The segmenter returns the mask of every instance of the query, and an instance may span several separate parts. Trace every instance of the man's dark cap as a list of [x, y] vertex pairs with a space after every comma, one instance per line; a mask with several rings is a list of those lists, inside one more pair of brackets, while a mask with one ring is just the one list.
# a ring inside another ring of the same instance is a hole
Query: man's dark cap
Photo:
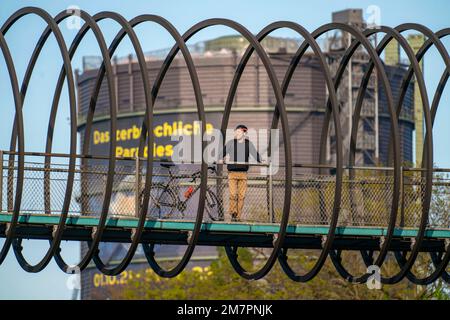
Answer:
[[249, 129], [244, 125], [241, 124], [239, 125], [235, 128], [235, 130], [242, 129], [243, 131], [247, 131]]

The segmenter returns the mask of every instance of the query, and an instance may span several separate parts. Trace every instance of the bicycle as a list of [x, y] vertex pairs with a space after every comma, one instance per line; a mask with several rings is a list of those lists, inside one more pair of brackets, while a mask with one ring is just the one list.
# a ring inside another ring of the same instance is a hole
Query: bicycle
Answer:
[[[186, 176], [177, 176], [172, 173], [171, 168], [176, 164], [168, 163], [161, 163], [160, 165], [168, 170], [169, 174], [169, 178], [165, 183], [159, 182], [152, 184], [150, 195], [151, 200], [150, 215], [152, 216], [156, 216], [161, 219], [168, 219], [173, 216], [176, 209], [182, 214], [183, 219], [189, 202], [192, 199], [194, 194], [200, 189], [200, 185], [195, 183], [199, 177], [200, 179], [200, 170], [192, 174], [190, 182], [194, 184], [194, 186], [190, 185], [183, 193], [183, 197], [179, 195], [181, 194], [181, 188], [179, 184], [173, 182], [176, 180], [180, 180], [186, 178]], [[206, 193], [205, 210], [211, 220], [216, 221], [223, 221], [224, 217], [223, 212], [223, 208], [215, 192], [208, 185]], [[208, 167], [214, 174], [217, 170], [213, 167]]]

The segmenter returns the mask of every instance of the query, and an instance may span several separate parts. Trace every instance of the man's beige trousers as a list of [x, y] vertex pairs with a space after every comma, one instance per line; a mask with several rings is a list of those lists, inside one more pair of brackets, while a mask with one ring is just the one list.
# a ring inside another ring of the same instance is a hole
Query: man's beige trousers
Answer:
[[229, 172], [228, 175], [229, 190], [230, 198], [229, 212], [232, 217], [239, 219], [241, 218], [242, 211], [244, 203], [245, 196], [247, 188], [247, 172]]

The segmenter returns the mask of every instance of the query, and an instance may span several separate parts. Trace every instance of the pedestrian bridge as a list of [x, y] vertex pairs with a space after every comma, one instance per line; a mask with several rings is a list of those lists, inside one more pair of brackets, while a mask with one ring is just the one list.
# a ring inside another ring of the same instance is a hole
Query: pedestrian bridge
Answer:
[[[346, 167], [344, 172], [338, 209], [334, 206], [336, 199], [336, 175], [330, 166], [294, 164], [291, 191], [291, 201], [286, 227], [282, 224], [286, 190], [284, 167], [274, 169], [268, 164], [250, 164], [243, 212], [239, 221], [232, 221], [229, 211], [229, 197], [226, 164], [210, 164], [206, 181], [206, 192], [203, 211], [198, 211], [201, 189], [200, 164], [190, 163], [175, 164], [162, 161], [153, 161], [151, 186], [146, 189], [147, 158], [115, 158], [116, 162], [109, 203], [106, 211], [103, 204], [107, 195], [108, 167], [106, 157], [78, 156], [72, 180], [68, 179], [70, 172], [68, 163], [69, 155], [59, 154], [24, 153], [23, 177], [20, 177], [16, 152], [1, 152], [1, 190], [0, 237], [13, 237], [13, 250], [21, 250], [20, 239], [30, 239], [56, 241], [85, 241], [91, 243], [97, 239], [102, 242], [139, 243], [150, 247], [155, 244], [184, 245], [212, 246], [273, 248], [282, 234], [283, 248], [324, 250], [330, 244], [330, 252], [340, 252], [344, 250], [358, 250], [364, 252], [379, 252], [388, 238], [390, 251], [407, 253], [414, 249], [417, 238], [421, 238], [419, 251], [441, 256], [448, 251], [450, 240], [450, 221], [448, 210], [450, 181], [449, 170], [436, 168], [433, 172], [433, 192], [426, 227], [422, 229], [421, 221], [423, 217], [425, 181], [423, 169], [401, 167], [398, 209], [392, 213], [392, 202], [395, 195], [393, 184], [393, 167]], [[18, 181], [22, 187], [20, 210], [15, 211]], [[148, 199], [146, 211], [142, 211], [146, 193]]]

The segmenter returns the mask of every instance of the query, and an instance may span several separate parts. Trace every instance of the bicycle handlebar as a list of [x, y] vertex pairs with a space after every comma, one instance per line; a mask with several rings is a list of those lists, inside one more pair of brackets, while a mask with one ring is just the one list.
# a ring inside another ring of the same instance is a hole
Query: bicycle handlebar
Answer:
[[216, 168], [212, 166], [208, 166], [208, 169], [212, 171], [214, 173], [218, 172], [217, 171]]
[[[191, 177], [192, 177], [191, 182], [195, 182], [198, 177], [199, 179], [201, 172], [202, 171], [198, 171], [194, 173], [193, 173]], [[216, 168], [212, 166], [208, 166], [208, 170], [210, 170], [214, 173], [218, 172], [217, 171]]]

